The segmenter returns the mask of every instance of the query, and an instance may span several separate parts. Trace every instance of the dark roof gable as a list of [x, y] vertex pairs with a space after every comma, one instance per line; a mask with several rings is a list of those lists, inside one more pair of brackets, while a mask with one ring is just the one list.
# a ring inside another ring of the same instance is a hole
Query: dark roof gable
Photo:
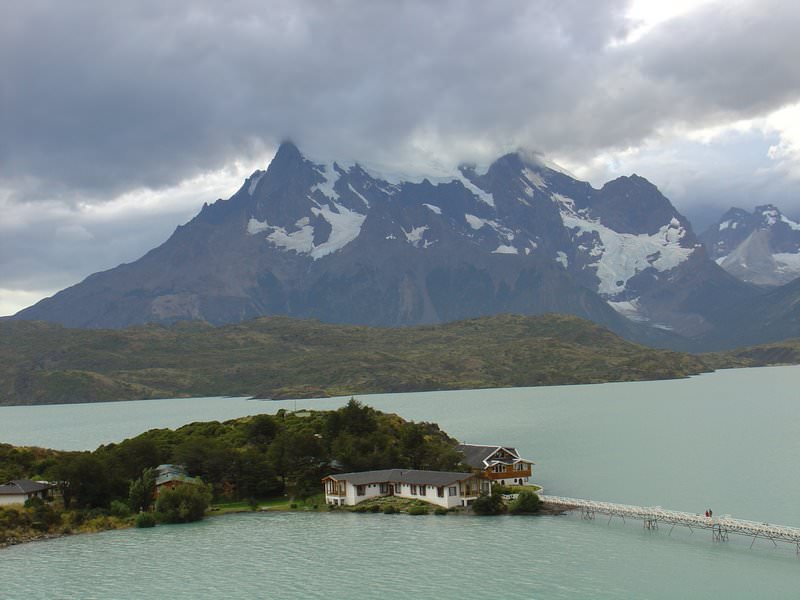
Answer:
[[327, 477], [339, 481], [347, 481], [354, 485], [361, 485], [377, 483], [405, 483], [421, 485], [443, 486], [473, 477], [474, 473], [417, 470], [395, 469], [347, 473], [331, 475]]
[[28, 494], [47, 490], [55, 487], [55, 484], [37, 482], [32, 480], [21, 479], [19, 480], [13, 480], [0, 486], [0, 495], [11, 495]]

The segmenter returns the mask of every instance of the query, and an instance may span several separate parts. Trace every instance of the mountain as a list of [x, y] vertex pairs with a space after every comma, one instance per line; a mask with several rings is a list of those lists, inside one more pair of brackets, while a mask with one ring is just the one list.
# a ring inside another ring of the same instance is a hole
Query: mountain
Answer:
[[752, 213], [733, 207], [723, 215], [719, 222], [703, 233], [701, 238], [711, 257], [727, 271], [741, 280], [758, 285], [773, 286], [785, 284], [800, 276], [800, 224], [785, 216], [773, 205], [756, 206]]
[[695, 336], [714, 329], [718, 304], [747, 301], [759, 292], [731, 276], [709, 259], [688, 222], [652, 184], [639, 176], [621, 177], [597, 189], [534, 157], [515, 152], [499, 158], [483, 173], [468, 165], [444, 175], [412, 181], [370, 173], [357, 164], [316, 163], [304, 157], [293, 143], [283, 143], [266, 171], [256, 171], [230, 199], [203, 206], [199, 214], [161, 245], [136, 261], [95, 275], [17, 314], [16, 319], [39, 319], [76, 327], [123, 327], [150, 322], [169, 323], [190, 318], [220, 325], [266, 315], [285, 315], [333, 322], [383, 326], [428, 324], [498, 313], [534, 314], [560, 312], [587, 318], [629, 338], [664, 346], [680, 346], [681, 335]]
[[268, 398], [312, 397], [366, 393], [630, 381], [681, 377], [709, 370], [703, 361], [692, 355], [652, 349], [633, 344], [588, 321], [561, 315], [530, 317], [503, 315], [437, 325], [387, 329], [323, 323], [279, 317], [266, 317], [216, 328], [201, 322], [180, 322], [171, 326], [151, 325], [119, 329], [69, 329], [52, 323], [0, 321], [0, 404], [36, 404], [207, 395], [255, 395]]

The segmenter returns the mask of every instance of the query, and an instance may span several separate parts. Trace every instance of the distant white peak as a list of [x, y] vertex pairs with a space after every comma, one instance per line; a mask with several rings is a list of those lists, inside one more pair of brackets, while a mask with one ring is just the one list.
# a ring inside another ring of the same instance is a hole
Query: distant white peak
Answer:
[[257, 170], [249, 177], [248, 194], [252, 196], [258, 184], [265, 174], [267, 172], [262, 170]]

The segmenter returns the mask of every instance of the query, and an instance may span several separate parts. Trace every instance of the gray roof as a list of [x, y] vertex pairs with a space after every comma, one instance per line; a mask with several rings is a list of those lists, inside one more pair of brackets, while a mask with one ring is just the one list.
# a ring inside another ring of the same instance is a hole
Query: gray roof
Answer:
[[347, 481], [354, 485], [360, 485], [376, 483], [405, 483], [421, 485], [443, 486], [473, 477], [473, 473], [419, 470], [394, 469], [348, 473], [331, 475], [327, 476], [337, 481]]
[[[515, 456], [517, 460], [522, 460], [516, 448], [494, 445], [459, 444], [457, 450], [463, 453], [464, 457], [464, 463], [475, 469], [483, 469], [489, 466], [487, 462], [488, 458], [500, 448]], [[491, 462], [516, 462], [516, 460], [512, 461], [500, 460], [494, 460]]]
[[0, 495], [14, 495], [34, 493], [50, 489], [55, 487], [55, 485], [45, 482], [44, 483], [25, 479], [13, 480], [0, 486]]

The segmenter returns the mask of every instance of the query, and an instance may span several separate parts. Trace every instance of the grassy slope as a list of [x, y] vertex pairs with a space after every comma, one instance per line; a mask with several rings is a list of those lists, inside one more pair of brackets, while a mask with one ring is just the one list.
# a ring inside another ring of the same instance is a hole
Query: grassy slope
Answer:
[[721, 352], [711, 353], [702, 355], [702, 360], [710, 366], [716, 368], [752, 367], [772, 365], [791, 364], [800, 364], [800, 339], [792, 339], [784, 341]]
[[559, 315], [532, 317], [502, 315], [434, 326], [388, 329], [324, 324], [275, 316], [217, 328], [195, 323], [171, 327], [149, 326], [118, 330], [69, 329], [39, 322], [0, 321], [0, 404], [24, 404], [211, 395], [253, 395], [270, 398], [301, 397], [361, 393], [565, 384], [674, 378], [709, 370], [704, 361], [691, 355], [651, 349], [625, 341], [605, 329], [578, 318]]

